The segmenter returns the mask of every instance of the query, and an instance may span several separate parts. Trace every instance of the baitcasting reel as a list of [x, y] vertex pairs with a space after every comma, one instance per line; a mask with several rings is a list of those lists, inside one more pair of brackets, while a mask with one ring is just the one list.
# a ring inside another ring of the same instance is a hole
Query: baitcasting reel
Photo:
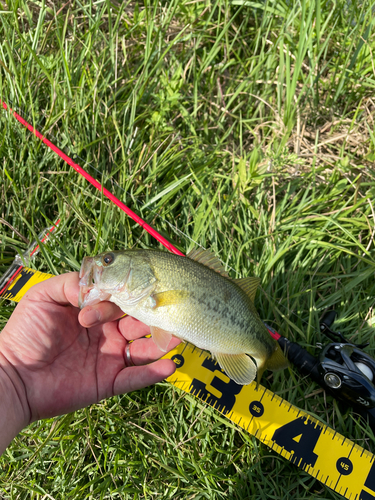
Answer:
[[339, 332], [334, 332], [330, 328], [334, 321], [337, 314], [335, 311], [329, 311], [323, 317], [320, 324], [321, 332], [334, 341], [324, 347], [319, 357], [314, 357], [298, 344], [290, 341], [283, 336], [277, 339], [290, 361], [305, 375], [309, 376], [336, 398], [341, 400], [352, 406], [364, 417], [369, 419], [371, 426], [375, 429], [375, 360], [362, 350], [370, 344], [357, 345], [349, 341]]

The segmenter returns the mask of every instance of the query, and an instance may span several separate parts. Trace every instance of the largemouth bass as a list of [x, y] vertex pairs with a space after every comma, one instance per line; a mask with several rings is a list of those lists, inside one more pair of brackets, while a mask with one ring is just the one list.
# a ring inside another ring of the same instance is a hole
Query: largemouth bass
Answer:
[[258, 371], [258, 382], [265, 368], [273, 370], [285, 368], [288, 364], [277, 342], [273, 339], [260, 319], [253, 303], [259, 278], [230, 279], [219, 260], [208, 250], [195, 250], [185, 257], [155, 250], [127, 250], [102, 253], [95, 257], [84, 257], [80, 273], [80, 307], [94, 304], [102, 300], [109, 300], [119, 306], [124, 312], [150, 326], [153, 340], [164, 353], [173, 335], [202, 349], [210, 351], [228, 377], [242, 385], [252, 383]]

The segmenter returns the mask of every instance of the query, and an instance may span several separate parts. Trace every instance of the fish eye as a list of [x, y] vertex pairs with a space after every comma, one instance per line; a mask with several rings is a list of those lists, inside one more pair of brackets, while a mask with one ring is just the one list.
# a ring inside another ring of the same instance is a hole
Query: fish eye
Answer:
[[113, 253], [108, 253], [104, 255], [102, 259], [103, 261], [103, 265], [106, 266], [111, 264], [114, 260], [114, 258], [115, 258]]

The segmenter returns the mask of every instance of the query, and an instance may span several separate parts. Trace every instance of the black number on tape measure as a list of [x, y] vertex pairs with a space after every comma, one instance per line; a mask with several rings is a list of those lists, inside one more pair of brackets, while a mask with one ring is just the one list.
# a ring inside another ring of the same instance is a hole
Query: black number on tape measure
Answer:
[[179, 354], [175, 354], [171, 359], [173, 361], [174, 361], [177, 367], [177, 368], [181, 368], [184, 364], [185, 361], [183, 356]]
[[347, 457], [343, 457], [338, 459], [336, 463], [336, 467], [339, 473], [343, 475], [349, 475], [353, 470], [353, 465], [350, 459], [346, 458]]
[[[370, 470], [365, 482], [364, 486], [371, 490], [375, 493], [375, 462], [374, 462]], [[363, 490], [360, 495], [360, 500], [374, 500], [375, 496]]]
[[[241, 390], [243, 386], [237, 384], [231, 380], [227, 382], [216, 376], [215, 375], [209, 385], [195, 378], [193, 380], [190, 387], [191, 393], [195, 394], [200, 398], [206, 401], [209, 405], [214, 406], [225, 415], [231, 411], [235, 403], [235, 397]], [[212, 372], [220, 371], [219, 365], [211, 358], [207, 356], [201, 365]], [[220, 396], [216, 396], [209, 391], [213, 389], [221, 394]]]
[[252, 416], [256, 417], [260, 417], [262, 416], [264, 412], [264, 408], [263, 404], [259, 401], [252, 401], [249, 406], [249, 410]]
[[7, 291], [7, 298], [11, 300], [12, 300], [25, 285], [30, 279], [34, 274], [35, 273], [23, 269], [14, 282], [10, 286], [8, 290]]
[[374, 500], [375, 498], [375, 496], [374, 496], [367, 492], [363, 490], [362, 490], [360, 494], [359, 500]]
[[288, 423], [276, 430], [272, 438], [275, 443], [289, 452], [293, 454], [291, 461], [302, 468], [307, 465], [314, 466], [318, 457], [313, 451], [321, 433], [322, 427], [304, 417], [300, 417]]

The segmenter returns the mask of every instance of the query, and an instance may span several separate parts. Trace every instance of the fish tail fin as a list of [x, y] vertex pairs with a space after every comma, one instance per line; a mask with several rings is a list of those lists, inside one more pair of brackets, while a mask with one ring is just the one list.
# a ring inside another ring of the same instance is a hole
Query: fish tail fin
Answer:
[[266, 363], [266, 368], [273, 371], [281, 370], [286, 368], [290, 365], [284, 354], [280, 346], [276, 341], [276, 348], [272, 355], [269, 357]]
[[276, 371], [284, 369], [288, 367], [289, 363], [284, 354], [282, 350], [276, 341], [276, 347], [272, 355], [266, 360], [262, 359], [262, 360], [257, 359], [257, 364], [258, 368], [257, 373], [257, 384], [256, 388], [257, 390], [262, 376], [266, 368], [273, 371]]

